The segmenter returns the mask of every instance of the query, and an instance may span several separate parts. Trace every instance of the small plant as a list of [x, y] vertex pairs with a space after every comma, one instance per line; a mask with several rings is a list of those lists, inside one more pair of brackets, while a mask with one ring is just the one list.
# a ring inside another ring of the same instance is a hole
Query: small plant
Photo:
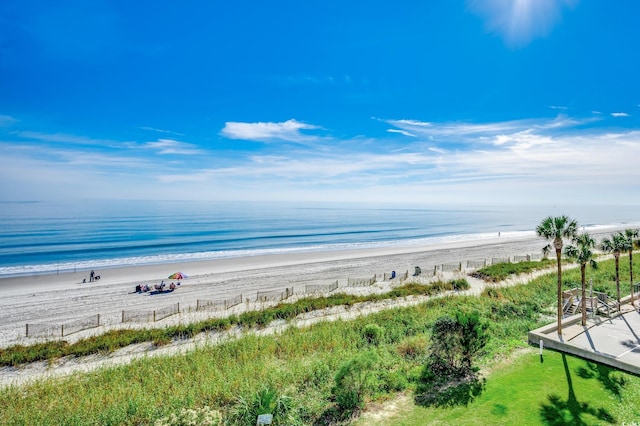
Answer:
[[265, 386], [249, 398], [240, 397], [230, 415], [233, 424], [243, 424], [254, 425], [259, 414], [273, 414], [273, 426], [282, 425], [295, 425], [300, 423], [297, 418], [295, 409], [291, 398], [285, 395], [281, 395], [278, 390], [270, 386]]
[[407, 359], [413, 360], [425, 355], [427, 351], [428, 340], [423, 336], [414, 336], [416, 337], [411, 337], [403, 341], [397, 346], [397, 350], [398, 354]]
[[382, 342], [384, 335], [384, 329], [378, 325], [370, 323], [364, 326], [363, 333], [366, 340], [369, 344], [377, 345]]
[[182, 408], [179, 412], [170, 414], [169, 416], [156, 420], [153, 426], [217, 426], [222, 425], [222, 417], [219, 412], [208, 407], [204, 405], [204, 407], [193, 409]]
[[483, 289], [482, 296], [487, 297], [491, 299], [496, 299], [500, 300], [504, 299], [504, 297], [500, 289], [492, 287], [489, 287], [484, 290]]

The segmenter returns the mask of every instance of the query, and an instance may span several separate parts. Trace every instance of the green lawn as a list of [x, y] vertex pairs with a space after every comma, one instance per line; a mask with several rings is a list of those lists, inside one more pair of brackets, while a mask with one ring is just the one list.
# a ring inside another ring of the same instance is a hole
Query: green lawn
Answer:
[[537, 424], [560, 425], [595, 425], [618, 424], [640, 424], [640, 403], [629, 403], [633, 401], [640, 401], [640, 378], [553, 351], [545, 350], [541, 358], [537, 349], [531, 349], [509, 361], [499, 364], [486, 379], [485, 389], [470, 405], [442, 408], [417, 406], [412, 404], [392, 416], [376, 422], [368, 418], [357, 421], [356, 426], [373, 425], [393, 425], [402, 426], [425, 425], [502, 425], [509, 424], [530, 425]]

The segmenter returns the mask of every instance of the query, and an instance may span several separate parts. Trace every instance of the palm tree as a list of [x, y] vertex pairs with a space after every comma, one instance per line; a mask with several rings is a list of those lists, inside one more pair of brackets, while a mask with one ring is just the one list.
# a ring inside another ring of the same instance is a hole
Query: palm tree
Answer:
[[578, 226], [577, 222], [564, 215], [557, 217], [548, 217], [542, 220], [536, 229], [537, 235], [553, 242], [542, 249], [545, 255], [550, 251], [552, 247], [555, 249], [557, 262], [557, 299], [557, 305], [558, 309], [557, 314], [557, 325], [558, 335], [562, 335], [562, 277], [561, 256], [563, 245], [563, 238], [567, 238], [572, 239], [576, 237]]
[[573, 241], [576, 245], [570, 245], [565, 248], [565, 254], [570, 258], [574, 260], [580, 264], [581, 272], [581, 287], [582, 293], [581, 298], [582, 326], [586, 326], [586, 266], [588, 262], [592, 269], [597, 269], [597, 263], [594, 259], [594, 252], [591, 250], [596, 247], [596, 242], [588, 233], [584, 232], [576, 237]]
[[612, 234], [610, 238], [604, 238], [601, 243], [600, 247], [602, 251], [613, 254], [615, 261], [615, 274], [616, 278], [617, 300], [619, 307], [620, 305], [620, 292], [619, 269], [619, 259], [621, 252], [627, 251], [629, 249], [629, 245], [627, 240], [624, 234], [620, 232]]
[[637, 247], [639, 243], [637, 239], [639, 235], [639, 229], [627, 229], [623, 232], [628, 243], [629, 262], [630, 284], [630, 301], [632, 308], [634, 305], [634, 299], [633, 276], [633, 263], [632, 259], [633, 255], [633, 250]]

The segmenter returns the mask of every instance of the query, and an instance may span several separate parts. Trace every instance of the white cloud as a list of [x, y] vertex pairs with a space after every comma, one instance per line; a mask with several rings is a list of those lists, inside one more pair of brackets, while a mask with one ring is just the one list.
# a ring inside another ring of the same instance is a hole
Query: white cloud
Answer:
[[411, 137], [415, 137], [416, 135], [404, 130], [394, 129], [387, 129], [387, 132], [394, 133], [398, 133], [407, 136]]
[[[640, 170], [631, 162], [621, 162], [619, 158], [640, 158], [640, 130], [604, 129], [601, 124], [589, 126], [590, 121], [559, 116], [552, 118], [479, 123], [444, 123], [413, 120], [389, 120], [397, 131], [392, 133], [408, 132], [417, 136], [401, 140], [391, 135], [381, 138], [330, 139], [331, 149], [313, 144], [287, 145], [284, 149], [278, 143], [258, 152], [235, 151], [211, 153], [193, 144], [170, 139], [161, 139], [124, 148], [99, 150], [84, 144], [45, 144], [41, 140], [0, 140], [0, 154], [7, 165], [0, 170], [0, 180], [8, 184], [0, 187], [0, 199], [13, 197], [42, 198], [64, 196], [150, 199], [154, 197], [184, 199], [344, 200], [357, 202], [378, 200], [489, 203], [543, 203], [560, 198], [576, 203], [592, 199], [592, 193], [600, 193], [598, 202], [619, 203], [629, 198], [629, 189], [620, 185], [622, 175], [628, 183], [640, 180]], [[34, 144], [41, 144], [47, 149], [34, 149]], [[166, 155], [149, 155], [150, 150]], [[54, 140], [66, 139], [58, 135]]]
[[623, 112], [615, 112], [610, 114], [612, 115], [610, 116], [617, 117], [629, 117], [630, 115], [630, 114]]
[[5, 126], [9, 126], [17, 122], [18, 120], [13, 117], [6, 115], [0, 115], [0, 127]]
[[176, 154], [179, 155], [196, 155], [204, 152], [195, 145], [170, 139], [159, 139], [154, 142], [147, 142], [143, 147], [157, 150], [160, 155]]
[[97, 139], [93, 138], [62, 133], [46, 133], [31, 131], [19, 131], [19, 132], [12, 133], [24, 139], [36, 140], [44, 142], [49, 142], [67, 144], [84, 145], [107, 146], [117, 144], [117, 141], [102, 139]]
[[468, 3], [471, 10], [484, 18], [489, 31], [500, 34], [508, 45], [516, 47], [522, 46], [527, 44], [536, 38], [545, 36], [550, 33], [553, 27], [561, 20], [563, 6], [572, 6], [578, 2], [574, 0], [469, 0]]
[[310, 141], [317, 138], [311, 135], [307, 135], [301, 132], [303, 130], [314, 130], [320, 127], [298, 121], [293, 118], [284, 122], [257, 122], [253, 123], [239, 122], [226, 122], [224, 127], [220, 133], [223, 136], [232, 139], [236, 139], [265, 142], [277, 140], [281, 141], [298, 142]]
[[143, 126], [139, 129], [146, 130], [161, 133], [171, 134], [181, 136], [185, 136], [183, 135], [185, 134], [172, 131], [155, 128], [153, 127]]
[[479, 143], [491, 141], [497, 135], [507, 135], [530, 131], [543, 132], [576, 126], [594, 121], [596, 118], [578, 120], [564, 115], [559, 115], [552, 119], [531, 119], [484, 123], [450, 122], [444, 123], [422, 122], [414, 120], [386, 120], [387, 123], [403, 131], [408, 132], [415, 136], [431, 140], [462, 143]]

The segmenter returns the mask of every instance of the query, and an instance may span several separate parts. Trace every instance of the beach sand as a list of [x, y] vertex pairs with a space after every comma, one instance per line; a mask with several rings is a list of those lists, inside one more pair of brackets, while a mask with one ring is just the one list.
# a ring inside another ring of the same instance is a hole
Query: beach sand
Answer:
[[[460, 241], [445, 244], [348, 251], [301, 253], [110, 269], [96, 271], [102, 278], [96, 282], [81, 282], [90, 275], [88, 271], [72, 273], [0, 279], [0, 348], [18, 344], [27, 345], [48, 340], [62, 339], [71, 342], [112, 329], [161, 327], [192, 322], [257, 309], [277, 302], [257, 303], [256, 292], [294, 288], [293, 300], [305, 296], [305, 285], [326, 285], [338, 280], [339, 292], [362, 294], [387, 291], [404, 283], [397, 280], [383, 280], [383, 274], [409, 272], [408, 282], [427, 283], [436, 279], [466, 278], [471, 288], [463, 294], [480, 294], [485, 288], [485, 282], [466, 275], [473, 269], [465, 268], [467, 260], [476, 261], [527, 255], [539, 256], [546, 241], [533, 237], [497, 237], [492, 239]], [[18, 384], [128, 363], [135, 359], [185, 353], [201, 345], [211, 344], [234, 335], [240, 331], [233, 329], [228, 332], [208, 334], [158, 347], [150, 343], [138, 344], [107, 354], [39, 362], [25, 366], [0, 368], [0, 386]], [[348, 308], [338, 306], [302, 315], [291, 323], [277, 321], [254, 333], [263, 334], [274, 333], [289, 326], [304, 327], [318, 321], [348, 319], [390, 308], [420, 303], [428, 297], [414, 297], [357, 304]], [[99, 313], [101, 326], [60, 337], [26, 337], [26, 325], [47, 323], [58, 326]], [[155, 322], [122, 323], [122, 310], [152, 311], [160, 309], [180, 303], [180, 313]], [[152, 285], [163, 281], [169, 285], [168, 275], [178, 271], [190, 274], [176, 291], [167, 294], [151, 295], [134, 293], [135, 285], [143, 283]], [[228, 310], [196, 310], [197, 300], [222, 300], [240, 295], [249, 300]], [[347, 278], [370, 278], [375, 274], [378, 281], [373, 285], [365, 287], [347, 287]], [[434, 272], [434, 267], [462, 262], [463, 272]], [[546, 272], [541, 272], [513, 278], [499, 285], [511, 285], [527, 281]], [[618, 229], [602, 229], [591, 234], [598, 239], [609, 235]], [[412, 276], [415, 266], [421, 266], [423, 273], [418, 277]]]
[[[42, 341], [43, 337], [26, 337], [26, 324], [49, 324], [58, 326], [99, 314], [101, 327], [65, 336], [65, 340], [72, 341], [113, 328], [148, 327], [160, 327], [170, 324], [189, 322], [230, 313], [223, 311], [196, 311], [197, 300], [220, 301], [242, 295], [245, 302], [233, 311], [260, 307], [254, 303], [258, 291], [280, 290], [293, 287], [296, 297], [304, 296], [306, 285], [328, 285], [338, 280], [339, 291], [355, 293], [385, 291], [398, 284], [398, 280], [383, 282], [383, 274], [393, 271], [399, 274], [409, 271], [409, 282], [427, 282], [434, 279], [434, 266], [461, 262], [464, 270], [467, 260], [487, 260], [531, 254], [539, 255], [546, 241], [535, 237], [499, 237], [489, 239], [461, 241], [425, 246], [390, 247], [375, 249], [326, 252], [296, 253], [168, 264], [137, 266], [98, 270], [101, 280], [89, 283], [89, 271], [0, 279], [0, 348], [16, 344], [29, 344]], [[150, 311], [157, 310], [179, 303], [181, 313], [154, 323], [122, 323], [122, 310]], [[167, 277], [178, 270], [189, 275], [173, 293], [153, 295], [135, 293], [136, 284], [158, 285], [163, 279], [167, 286], [173, 281]], [[369, 278], [376, 275], [378, 281], [373, 287], [347, 288], [347, 278]], [[423, 272], [421, 277], [413, 278], [414, 266], [420, 266]], [[609, 235], [613, 230], [607, 228], [594, 237]]]
[[[224, 300], [242, 294], [244, 300], [255, 300], [257, 291], [276, 290], [293, 287], [296, 295], [304, 294], [306, 285], [314, 284], [327, 285], [337, 280], [341, 291], [383, 291], [386, 287], [383, 282], [371, 288], [346, 288], [348, 278], [369, 278], [375, 275], [382, 281], [382, 274], [396, 271], [398, 275], [408, 270], [411, 277], [416, 265], [423, 269], [423, 279], [432, 278], [435, 265], [462, 262], [465, 266], [467, 260], [478, 260], [538, 253], [545, 242], [534, 238], [511, 238], [497, 237], [490, 240], [457, 242], [439, 245], [328, 252], [297, 253], [191, 262], [179, 264], [150, 265], [98, 270], [101, 280], [90, 283], [88, 271], [0, 279], [0, 347], [6, 347], [16, 343], [27, 344], [44, 340], [37, 337], [26, 337], [26, 324], [42, 324], [61, 325], [99, 313], [102, 327], [65, 336], [65, 340], [72, 340], [111, 328], [140, 326], [132, 323], [122, 324], [122, 310], [151, 311], [179, 303], [182, 314], [143, 326], [162, 326], [169, 323], [186, 322], [219, 313], [202, 312], [195, 316], [197, 300]], [[173, 293], [153, 295], [134, 293], [136, 284], [158, 285], [163, 279], [168, 286], [173, 280], [166, 278], [178, 270], [189, 275]]]

